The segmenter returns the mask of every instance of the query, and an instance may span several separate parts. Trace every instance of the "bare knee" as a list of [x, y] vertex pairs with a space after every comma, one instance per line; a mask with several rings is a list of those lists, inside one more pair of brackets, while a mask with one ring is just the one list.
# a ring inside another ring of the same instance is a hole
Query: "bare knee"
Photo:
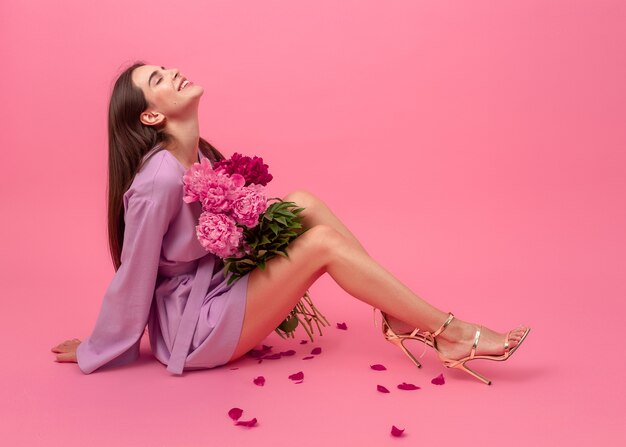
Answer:
[[302, 189], [298, 189], [289, 193], [285, 196], [283, 198], [284, 201], [289, 201], [294, 202], [300, 207], [306, 208], [304, 210], [310, 210], [324, 203], [316, 196], [310, 192], [306, 190]]
[[311, 227], [306, 232], [299, 236], [299, 238], [305, 238], [306, 243], [310, 246], [313, 253], [317, 256], [319, 256], [324, 269], [326, 269], [330, 261], [335, 258], [338, 253], [350, 248], [350, 243], [343, 235], [332, 226], [324, 224], [319, 224]]

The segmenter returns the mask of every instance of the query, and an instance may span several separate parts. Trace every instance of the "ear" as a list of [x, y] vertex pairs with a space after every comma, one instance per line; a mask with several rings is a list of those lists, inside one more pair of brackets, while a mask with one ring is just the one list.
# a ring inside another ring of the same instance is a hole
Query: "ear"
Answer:
[[159, 112], [148, 111], [142, 112], [140, 116], [140, 120], [143, 124], [153, 126], [151, 125], [156, 125], [160, 124], [165, 120], [165, 116]]

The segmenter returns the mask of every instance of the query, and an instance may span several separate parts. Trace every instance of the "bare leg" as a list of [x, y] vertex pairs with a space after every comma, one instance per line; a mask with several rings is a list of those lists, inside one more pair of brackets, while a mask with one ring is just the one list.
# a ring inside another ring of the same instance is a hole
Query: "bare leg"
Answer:
[[[349, 294], [391, 315], [402, 315], [413, 326], [433, 331], [441, 324], [447, 315], [415, 295], [350, 240], [329, 225], [315, 225], [291, 243], [289, 248], [290, 258], [277, 256], [267, 261], [265, 270], [255, 269], [250, 273], [246, 308], [241, 336], [231, 361], [246, 353], [273, 331], [295, 305], [314, 281], [325, 272], [330, 273], [334, 280]], [[452, 338], [456, 330], [452, 325], [442, 334]]]
[[[286, 201], [292, 201], [306, 209], [300, 214], [303, 218], [302, 221], [304, 228], [310, 228], [316, 225], [327, 225], [333, 228], [341, 234], [358, 249], [368, 254], [360, 242], [323, 201], [313, 194], [305, 190], [297, 190], [282, 198]], [[399, 333], [410, 332], [415, 328], [411, 324], [388, 313], [387, 317], [389, 324]], [[437, 309], [434, 317], [444, 322], [448, 315]], [[433, 311], [434, 309], [431, 305], [429, 310]], [[451, 330], [450, 326], [447, 331]]]
[[300, 214], [303, 218], [302, 223], [305, 228], [310, 228], [316, 225], [326, 225], [332, 227], [341, 234], [357, 248], [367, 253], [365, 249], [355, 236], [331, 210], [325, 203], [316, 196], [309, 192], [304, 190], [298, 190], [286, 195], [282, 200], [295, 202], [300, 207], [306, 208]]
[[[410, 332], [416, 327], [433, 332], [446, 320], [447, 314], [431, 305], [413, 293], [388, 272], [377, 265], [373, 270], [382, 277], [377, 280], [391, 283], [396, 290], [399, 295], [418, 302], [412, 302], [413, 310], [423, 315], [422, 326], [416, 326], [408, 320], [405, 313], [395, 313], [398, 307], [390, 312], [386, 312], [388, 322], [397, 333]], [[322, 200], [307, 190], [297, 190], [285, 196], [284, 200], [292, 201], [306, 209], [302, 212], [304, 228], [310, 228], [316, 225], [328, 225], [344, 236], [349, 243], [356, 249], [368, 254], [359, 241]], [[466, 355], [473, 341], [477, 325], [466, 322], [456, 317], [439, 339], [438, 345], [444, 354], [448, 355], [452, 358], [459, 358]], [[503, 340], [506, 334], [497, 332], [483, 326], [480, 344], [480, 354], [500, 354], [503, 349]], [[513, 347], [521, 336], [525, 327], [521, 326], [510, 335]], [[400, 308], [405, 309], [406, 302], [398, 304]], [[382, 289], [388, 290], [389, 284], [383, 284]], [[372, 259], [364, 264], [372, 266]], [[385, 311], [379, 306], [371, 305]]]

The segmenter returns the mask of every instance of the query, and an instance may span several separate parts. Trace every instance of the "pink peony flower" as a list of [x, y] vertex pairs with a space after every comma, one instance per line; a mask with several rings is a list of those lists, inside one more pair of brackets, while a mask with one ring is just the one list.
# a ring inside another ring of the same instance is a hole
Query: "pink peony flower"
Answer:
[[263, 163], [263, 159], [261, 157], [253, 156], [254, 157], [244, 156], [236, 152], [228, 160], [221, 160], [215, 163], [215, 169], [226, 173], [230, 175], [237, 173], [242, 175], [245, 179], [245, 186], [248, 186], [252, 184], [266, 185], [274, 178], [268, 171], [268, 165]]
[[230, 217], [224, 214], [216, 214], [205, 211], [199, 216], [199, 223], [196, 227], [196, 235], [201, 244], [206, 250], [211, 252], [222, 258], [230, 257], [238, 254], [238, 248], [243, 238], [243, 228], [237, 227], [234, 220]]
[[214, 172], [207, 181], [205, 194], [201, 201], [204, 210], [213, 213], [226, 213], [230, 210], [233, 200], [240, 196], [239, 189], [244, 185], [244, 180], [242, 176], [236, 174], [231, 177], [219, 172]]
[[249, 228], [253, 228], [258, 224], [259, 216], [268, 209], [268, 205], [264, 187], [260, 185], [251, 185], [239, 188], [233, 195], [233, 199], [231, 203], [230, 214], [239, 224], [247, 226]]
[[184, 192], [183, 200], [187, 203], [201, 201], [204, 210], [214, 213], [223, 213], [229, 210], [232, 200], [239, 196], [238, 191], [245, 183], [244, 177], [238, 174], [234, 174], [230, 176], [220, 171], [215, 171], [208, 160], [205, 158], [199, 163], [195, 163], [183, 174]]
[[183, 176], [184, 190], [184, 195], [183, 200], [187, 203], [191, 203], [196, 201], [200, 201], [206, 196], [206, 192], [211, 176], [214, 171], [208, 159], [203, 158], [200, 163], [194, 163], [190, 168], [186, 170]]

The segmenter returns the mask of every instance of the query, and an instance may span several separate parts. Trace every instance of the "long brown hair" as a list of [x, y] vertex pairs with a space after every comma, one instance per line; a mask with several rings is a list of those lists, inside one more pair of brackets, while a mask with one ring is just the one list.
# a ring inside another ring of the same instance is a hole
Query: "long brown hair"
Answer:
[[[108, 200], [108, 237], [110, 254], [116, 271], [120, 268], [125, 225], [124, 216], [123, 196], [131, 184], [136, 174], [143, 167], [142, 159], [149, 152], [154, 149], [153, 153], [146, 160], [167, 146], [171, 141], [171, 136], [164, 131], [164, 126], [160, 127], [144, 125], [140, 120], [140, 115], [149, 105], [141, 89], [132, 82], [132, 73], [135, 68], [146, 65], [143, 61], [136, 61], [119, 75], [113, 87], [109, 104], [108, 117], [108, 186], [107, 190]], [[214, 162], [226, 158], [207, 141], [200, 136], [199, 141], [199, 149], [205, 157]]]

